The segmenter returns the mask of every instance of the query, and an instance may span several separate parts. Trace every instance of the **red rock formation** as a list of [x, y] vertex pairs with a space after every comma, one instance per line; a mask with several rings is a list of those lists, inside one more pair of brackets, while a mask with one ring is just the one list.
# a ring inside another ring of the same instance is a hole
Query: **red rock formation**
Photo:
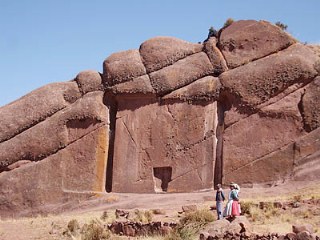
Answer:
[[272, 183], [285, 180], [319, 179], [320, 143], [320, 113], [319, 82], [320, 62], [319, 47], [302, 45], [278, 27], [264, 21], [237, 21], [220, 30], [218, 38], [209, 38], [202, 44], [189, 43], [172, 37], [158, 37], [145, 41], [138, 50], [130, 50], [113, 54], [103, 62], [103, 74], [93, 71], [82, 71], [73, 81], [51, 84], [36, 90], [12, 103], [0, 108], [0, 216], [45, 211], [47, 204], [58, 204], [83, 198], [106, 191], [123, 192], [185, 192], [209, 188], [216, 182], [226, 183], [233, 181], [243, 184]]

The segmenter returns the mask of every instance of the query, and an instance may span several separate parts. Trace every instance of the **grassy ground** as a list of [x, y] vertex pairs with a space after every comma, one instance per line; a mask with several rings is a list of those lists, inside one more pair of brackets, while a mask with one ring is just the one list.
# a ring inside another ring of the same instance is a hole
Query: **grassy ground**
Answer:
[[[252, 225], [255, 232], [260, 233], [274, 232], [283, 233], [291, 232], [293, 224], [300, 223], [309, 223], [313, 225], [316, 233], [320, 236], [320, 205], [312, 202], [320, 199], [320, 192], [319, 183], [303, 185], [305, 184], [290, 186], [270, 188], [241, 189], [241, 204], [242, 208]], [[130, 239], [126, 237], [114, 236], [110, 237], [110, 233], [103, 230], [107, 224], [117, 220], [115, 213], [115, 208], [107, 208], [107, 205], [102, 205], [97, 209], [88, 209], [82, 208], [80, 212], [66, 213], [57, 216], [51, 215], [44, 217], [23, 218], [17, 219], [0, 220], [0, 240], [6, 240], [13, 239], [20, 240], [37, 239], [56, 240], [71, 239], [82, 240], [103, 239], [103, 237], [116, 240], [125, 239]], [[196, 230], [207, 222], [215, 220], [215, 212], [209, 210], [214, 203], [214, 191], [211, 190], [206, 193], [190, 193], [190, 196], [186, 195], [176, 195], [156, 196], [149, 195], [148, 203], [144, 202], [146, 208], [137, 210], [135, 208], [129, 209], [129, 220], [147, 222], [151, 221], [178, 222], [183, 223], [179, 231], [168, 237], [154, 236], [143, 237], [134, 239], [148, 240], [168, 240], [191, 239]], [[196, 216], [187, 216], [181, 213], [181, 208], [185, 203], [186, 196], [192, 200], [188, 204], [195, 204], [204, 212], [198, 212]], [[154, 205], [165, 204], [168, 200], [168, 206], [160, 209], [153, 209]], [[282, 208], [275, 207], [273, 203], [279, 203], [284, 204]], [[172, 208], [172, 197], [178, 198], [174, 200], [177, 207]], [[139, 195], [134, 195], [136, 201], [141, 198]], [[263, 210], [259, 207], [261, 202], [263, 202]], [[191, 238], [180, 238], [187, 235]], [[112, 202], [118, 201], [116, 197]], [[162, 197], [157, 200], [156, 197]], [[159, 204], [154, 203], [159, 201]], [[96, 239], [94, 234], [97, 234]]]

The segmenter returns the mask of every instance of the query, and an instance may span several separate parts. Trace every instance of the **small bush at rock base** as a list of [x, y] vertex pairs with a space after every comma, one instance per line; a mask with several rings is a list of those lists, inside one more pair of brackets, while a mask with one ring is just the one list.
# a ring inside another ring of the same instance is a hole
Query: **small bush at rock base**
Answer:
[[86, 224], [82, 227], [81, 232], [82, 235], [81, 240], [101, 240], [110, 239], [110, 232], [109, 232], [105, 230], [103, 225], [98, 221], [97, 220], [93, 220], [88, 224]]
[[135, 216], [133, 220], [138, 222], [145, 223], [150, 223], [152, 221], [153, 217], [153, 213], [150, 211], [146, 211], [138, 210], [139, 209], [135, 210], [134, 215], [135, 213]]
[[201, 228], [202, 228], [210, 222], [214, 222], [215, 218], [211, 211], [206, 209], [201, 209], [203, 210], [197, 210], [193, 212], [187, 214], [181, 219], [179, 224], [175, 230], [168, 236], [167, 236], [163, 239], [168, 240], [190, 240], [195, 239], [196, 234], [198, 233]]
[[79, 228], [80, 230], [80, 227], [79, 222], [75, 219], [73, 219], [69, 221], [67, 226], [68, 230], [72, 233], [76, 232]]

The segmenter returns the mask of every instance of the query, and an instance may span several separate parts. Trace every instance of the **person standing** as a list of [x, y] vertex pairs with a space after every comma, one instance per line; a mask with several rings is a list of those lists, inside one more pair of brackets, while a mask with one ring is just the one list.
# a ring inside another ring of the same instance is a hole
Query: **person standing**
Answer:
[[218, 219], [219, 220], [223, 218], [222, 210], [223, 208], [223, 202], [225, 199], [225, 198], [222, 187], [221, 188], [221, 184], [217, 184], [216, 199], [216, 207]]
[[239, 194], [238, 196], [238, 194], [240, 190], [240, 188], [237, 184], [233, 183], [231, 183], [230, 186], [230, 191], [227, 204], [225, 208], [223, 216], [229, 218], [235, 218], [235, 217], [240, 215]]

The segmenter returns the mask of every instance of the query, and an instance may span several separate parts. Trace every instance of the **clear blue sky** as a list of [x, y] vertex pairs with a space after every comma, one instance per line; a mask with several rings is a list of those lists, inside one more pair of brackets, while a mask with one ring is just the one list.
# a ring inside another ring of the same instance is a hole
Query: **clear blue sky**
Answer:
[[236, 20], [245, 19], [267, 20], [273, 22], [280, 21], [288, 25], [288, 32], [303, 42], [320, 43], [320, 0], [264, 0], [229, 0], [225, 1], [207, 0], [109, 0], [0, 0], [0, 106], [4, 105], [43, 85], [53, 82], [67, 81], [75, 77], [78, 72], [88, 69], [102, 71], [102, 61], [112, 53], [129, 49], [137, 49], [142, 42], [152, 37], [159, 36], [174, 36], [192, 42], [202, 41], [206, 38], [209, 27], [213, 26], [217, 29], [221, 28], [226, 19], [230, 17]]

